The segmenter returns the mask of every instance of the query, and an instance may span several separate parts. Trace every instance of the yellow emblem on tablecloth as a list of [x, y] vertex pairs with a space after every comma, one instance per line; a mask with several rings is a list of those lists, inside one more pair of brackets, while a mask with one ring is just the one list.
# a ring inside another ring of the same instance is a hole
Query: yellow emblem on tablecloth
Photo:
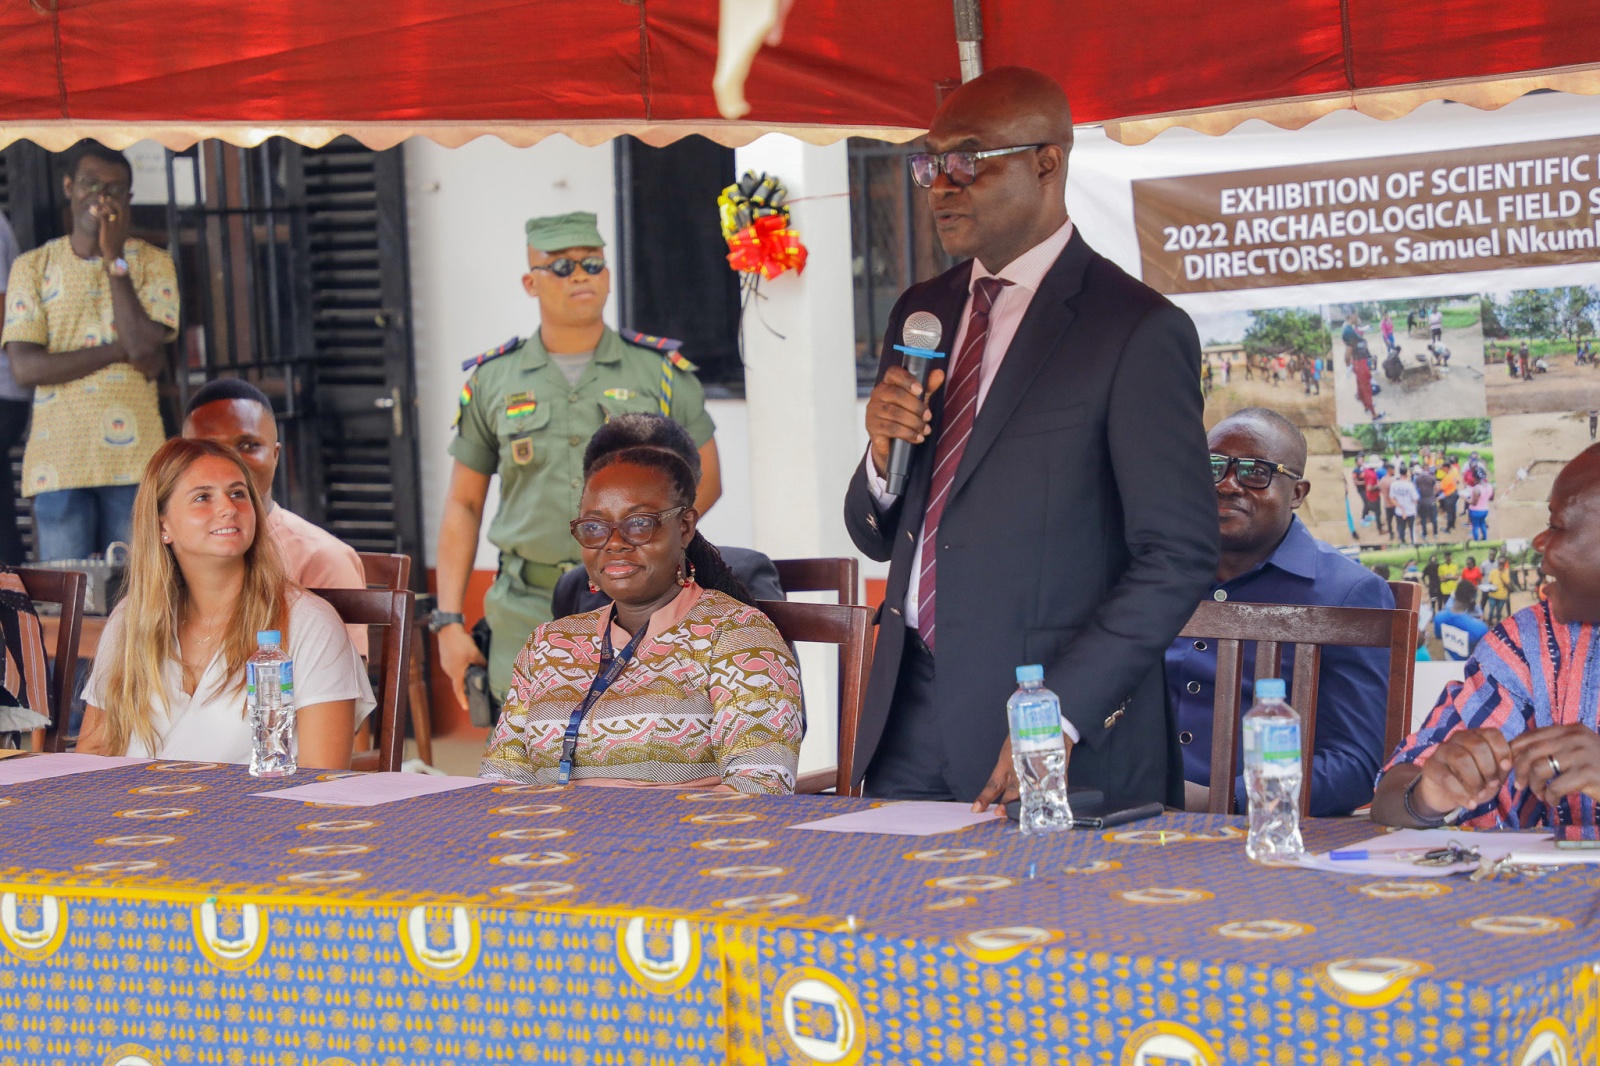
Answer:
[[140, 1045], [124, 1044], [113, 1048], [101, 1061], [102, 1066], [165, 1066], [164, 1060], [153, 1051]]
[[255, 904], [226, 902], [212, 897], [192, 908], [193, 930], [197, 945], [204, 956], [218, 968], [229, 971], [247, 971], [260, 957], [269, 941], [269, 923], [265, 912]]
[[1122, 1066], [1220, 1066], [1221, 1061], [1206, 1040], [1192, 1029], [1174, 1022], [1158, 1021], [1143, 1026], [1136, 1030], [1125, 1043], [1121, 1059]]
[[112, 860], [78, 865], [73, 868], [78, 872], [94, 875], [137, 873], [146, 872], [160, 868], [164, 864], [156, 860], [143, 859], [145, 860]]
[[1505, 936], [1539, 936], [1573, 929], [1573, 923], [1567, 919], [1524, 915], [1507, 915], [1503, 916], [1486, 916], [1465, 920], [1462, 924], [1477, 931]]
[[1064, 934], [1059, 931], [1020, 925], [987, 928], [962, 934], [955, 938], [955, 946], [969, 957], [981, 963], [1000, 963], [1008, 961], [1028, 950], [1044, 946], [1062, 939]]
[[1058, 868], [1060, 872], [1071, 874], [1094, 874], [1114, 871], [1122, 868], [1122, 863], [1114, 860], [1105, 860], [1101, 859], [1075, 865], [1063, 865]]
[[959, 862], [976, 860], [993, 856], [993, 852], [976, 848], [936, 848], [916, 851], [904, 854], [903, 858], [908, 861]]
[[633, 917], [619, 923], [617, 939], [618, 958], [624, 968], [642, 988], [659, 995], [673, 995], [688, 985], [698, 973], [702, 956], [700, 933], [697, 926], [682, 919], [664, 919]]
[[557, 839], [570, 835], [570, 830], [558, 827], [522, 827], [495, 831], [490, 834], [491, 839], [505, 839], [521, 841], [541, 841]]
[[1427, 963], [1392, 957], [1352, 957], [1329, 962], [1318, 970], [1318, 981], [1330, 995], [1347, 1005], [1364, 1008], [1384, 1006], [1399, 998], [1418, 976], [1432, 971], [1433, 967]]
[[178, 773], [186, 773], [207, 771], [221, 768], [224, 764], [213, 762], [194, 762], [184, 761], [154, 764], [148, 765], [146, 769], [153, 772]]
[[1385, 880], [1350, 886], [1348, 890], [1371, 898], [1385, 900], [1426, 899], [1442, 897], [1451, 891], [1451, 887], [1438, 880]]
[[52, 955], [63, 943], [68, 927], [68, 910], [65, 902], [53, 896], [7, 892], [0, 895], [0, 943], [12, 954], [29, 961], [39, 961]]
[[185, 838], [166, 834], [123, 834], [96, 839], [95, 843], [106, 846], [121, 846], [136, 847], [153, 846], [177, 842]]
[[717, 902], [715, 906], [728, 909], [754, 911], [763, 911], [795, 906], [805, 902], [808, 897], [795, 893], [768, 893], [740, 896]]
[[1292, 939], [1313, 933], [1314, 927], [1298, 922], [1276, 919], [1258, 919], [1225, 923], [1212, 928], [1212, 932], [1228, 938], [1258, 941], [1272, 940], [1277, 941]]
[[493, 864], [523, 868], [563, 865], [573, 862], [575, 858], [572, 854], [558, 851], [545, 851], [543, 852], [519, 852], [496, 857], [491, 860]]
[[443, 982], [456, 981], [470, 972], [478, 959], [480, 948], [480, 926], [474, 913], [461, 906], [417, 906], [405, 911], [399, 922], [402, 946], [407, 959], [415, 971], [431, 979]]
[[334, 843], [336, 844], [313, 845], [291, 848], [289, 853], [317, 857], [344, 856], [367, 853], [373, 850], [371, 845], [356, 843]]
[[765, 820], [765, 816], [752, 812], [717, 811], [681, 818], [682, 822], [695, 824], [725, 826], [750, 823]]
[[1119, 892], [1119, 897], [1130, 903], [1167, 906], [1187, 904], [1206, 901], [1214, 898], [1214, 894], [1208, 891], [1182, 888], [1150, 887]]
[[772, 841], [759, 838], [746, 838], [724, 837], [695, 842], [691, 846], [695, 849], [729, 852], [746, 852], [766, 849], [773, 846]]
[[810, 1066], [852, 1066], [862, 1060], [866, 1047], [865, 1019], [855, 992], [834, 975], [818, 969], [803, 967], [788, 971], [774, 984], [771, 1001], [773, 1030], [792, 1060]]
[[1511, 1061], [1516, 1066], [1574, 1066], [1577, 1060], [1573, 1038], [1562, 1022], [1554, 1018], [1546, 1018], [1534, 1025], [1523, 1040]]
[[932, 879], [925, 882], [928, 887], [958, 891], [991, 891], [1011, 887], [1019, 883], [1016, 879], [995, 875], [959, 875]]
[[171, 807], [154, 807], [150, 808], [140, 808], [117, 812], [116, 817], [140, 820], [168, 820], [186, 817], [193, 813], [190, 809]]
[[784, 867], [768, 865], [733, 865], [706, 869], [701, 871], [702, 876], [736, 879], [756, 879], [779, 876], [787, 872]]
[[556, 804], [522, 804], [500, 807], [491, 809], [490, 813], [496, 814], [520, 816], [536, 816], [564, 812], [566, 807]]
[[138, 787], [128, 790], [133, 794], [158, 795], [179, 795], [196, 793], [207, 790], [210, 786], [194, 783], [168, 783]]
[[541, 899], [565, 896], [576, 891], [577, 886], [567, 882], [551, 880], [531, 880], [498, 887], [494, 891], [520, 898]]

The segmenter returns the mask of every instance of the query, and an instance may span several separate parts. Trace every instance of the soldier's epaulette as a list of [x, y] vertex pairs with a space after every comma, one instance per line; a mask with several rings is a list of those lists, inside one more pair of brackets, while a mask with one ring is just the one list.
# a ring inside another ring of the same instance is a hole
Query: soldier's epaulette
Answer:
[[511, 339], [499, 346], [486, 351], [463, 362], [462, 367], [463, 372], [471, 371], [517, 348], [523, 342], [521, 337], [512, 337]]
[[674, 367], [685, 372], [693, 372], [698, 368], [681, 353], [682, 341], [676, 339], [649, 335], [627, 329], [620, 329], [619, 333], [623, 340], [633, 345], [653, 351], [660, 355]]

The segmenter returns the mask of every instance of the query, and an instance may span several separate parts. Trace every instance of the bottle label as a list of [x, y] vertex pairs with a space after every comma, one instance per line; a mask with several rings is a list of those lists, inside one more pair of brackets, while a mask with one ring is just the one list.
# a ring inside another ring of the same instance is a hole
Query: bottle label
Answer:
[[1012, 730], [1013, 748], [1025, 751], [1058, 747], [1061, 743], [1062, 730], [1059, 709], [1054, 700], [1033, 700], [1017, 705], [1013, 713]]
[[252, 662], [247, 662], [247, 683], [246, 688], [248, 697], [252, 698], [256, 695], [257, 691], [256, 664]]
[[281, 663], [281, 691], [285, 700], [291, 700], [294, 688], [293, 677], [293, 665], [292, 660], [286, 660]]
[[1243, 739], [1247, 766], [1252, 761], [1259, 761], [1265, 773], [1276, 776], [1299, 773], [1301, 764], [1300, 728], [1298, 722], [1267, 720], [1265, 721], [1246, 721]]

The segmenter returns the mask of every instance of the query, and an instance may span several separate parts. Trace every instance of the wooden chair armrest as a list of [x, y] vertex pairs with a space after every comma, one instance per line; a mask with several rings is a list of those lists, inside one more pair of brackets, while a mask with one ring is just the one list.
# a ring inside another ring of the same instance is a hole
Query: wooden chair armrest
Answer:
[[838, 775], [837, 768], [826, 768], [826, 769], [809, 772], [798, 776], [795, 789], [795, 795], [818, 795], [836, 788]]

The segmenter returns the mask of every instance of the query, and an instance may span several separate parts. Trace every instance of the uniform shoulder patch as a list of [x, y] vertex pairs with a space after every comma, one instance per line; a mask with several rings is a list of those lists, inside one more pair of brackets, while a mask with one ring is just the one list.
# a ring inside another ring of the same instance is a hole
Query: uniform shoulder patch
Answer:
[[509, 352], [514, 350], [522, 344], [522, 338], [514, 336], [501, 345], [486, 351], [470, 359], [463, 361], [461, 367], [464, 372], [473, 370]]
[[685, 372], [693, 372], [697, 367], [681, 353], [682, 341], [675, 339], [650, 335], [627, 329], [621, 329], [618, 334], [628, 343], [655, 352], [660, 355], [674, 367]]

